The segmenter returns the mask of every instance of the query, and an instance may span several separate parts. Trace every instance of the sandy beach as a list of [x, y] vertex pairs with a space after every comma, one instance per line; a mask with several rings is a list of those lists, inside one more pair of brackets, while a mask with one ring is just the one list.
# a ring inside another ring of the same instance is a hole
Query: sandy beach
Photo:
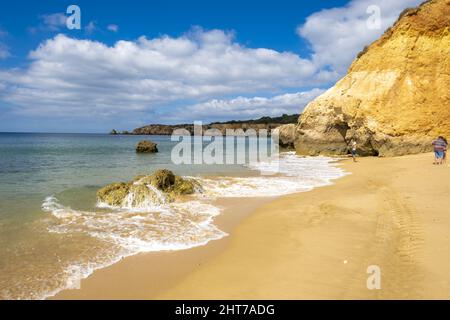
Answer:
[[[393, 158], [360, 158], [357, 164], [345, 159], [341, 164], [350, 175], [336, 181], [333, 185], [274, 199], [244, 199], [223, 204], [228, 207], [215, 223], [231, 235], [205, 246], [183, 251], [143, 254], [128, 258], [108, 268], [97, 271], [81, 283], [81, 290], [66, 290], [57, 295], [56, 299], [295, 299], [450, 299], [450, 216], [447, 202], [450, 189], [450, 165], [433, 166], [431, 153]], [[381, 271], [381, 290], [368, 290], [366, 283], [368, 277], [367, 268], [373, 265], [379, 266]]]

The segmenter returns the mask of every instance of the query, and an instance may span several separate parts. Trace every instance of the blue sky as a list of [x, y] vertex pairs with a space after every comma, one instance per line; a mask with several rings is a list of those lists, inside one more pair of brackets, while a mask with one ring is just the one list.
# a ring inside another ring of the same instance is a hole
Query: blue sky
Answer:
[[[306, 104], [342, 77], [356, 54], [365, 46], [380, 36], [404, 8], [417, 5], [420, 1], [408, 0], [389, 1], [385, 0], [321, 1], [208, 1], [204, 0], [188, 1], [72, 1], [50, 0], [33, 1], [18, 0], [1, 4], [0, 17], [0, 131], [41, 132], [106, 132], [113, 128], [128, 130], [149, 123], [183, 123], [195, 120], [209, 121], [253, 118], [265, 115], [300, 112]], [[66, 10], [73, 3], [81, 8], [81, 30], [70, 30], [65, 26]], [[380, 10], [379, 27], [369, 28], [367, 22], [372, 16], [368, 7], [375, 4]]]

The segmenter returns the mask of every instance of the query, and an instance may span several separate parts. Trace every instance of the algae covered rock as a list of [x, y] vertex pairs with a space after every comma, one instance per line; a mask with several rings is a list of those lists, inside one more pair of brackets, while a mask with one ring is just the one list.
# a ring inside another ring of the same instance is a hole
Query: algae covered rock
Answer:
[[100, 202], [107, 204], [111, 206], [121, 206], [123, 201], [128, 194], [130, 190], [130, 184], [124, 183], [114, 183], [104, 187], [97, 191], [97, 197]]
[[155, 172], [151, 175], [142, 175], [137, 177], [128, 183], [114, 183], [104, 187], [97, 192], [98, 201], [104, 204], [115, 207], [132, 208], [144, 208], [152, 206], [159, 205], [177, 200], [180, 196], [192, 194], [201, 189], [201, 185], [196, 180], [184, 178], [177, 176], [169, 170], [163, 169]]
[[201, 186], [199, 182], [193, 179], [188, 179], [182, 178], [178, 176], [175, 176], [175, 182], [170, 191], [172, 193], [175, 195], [186, 195], [195, 193], [195, 191], [201, 189]]
[[157, 144], [151, 141], [145, 140], [139, 142], [136, 147], [136, 152], [139, 153], [154, 153], [158, 152], [157, 145]]
[[132, 184], [130, 187], [129, 195], [125, 198], [123, 204], [122, 202], [122, 207], [131, 208], [145, 208], [157, 206], [164, 204], [166, 201], [165, 197], [161, 195], [161, 193], [154, 189], [147, 186], [149, 185], [141, 184]]
[[176, 176], [170, 170], [162, 169], [164, 170], [159, 170], [150, 176], [149, 177], [149, 183], [151, 184], [158, 189], [163, 191], [167, 191], [175, 184], [176, 180]]

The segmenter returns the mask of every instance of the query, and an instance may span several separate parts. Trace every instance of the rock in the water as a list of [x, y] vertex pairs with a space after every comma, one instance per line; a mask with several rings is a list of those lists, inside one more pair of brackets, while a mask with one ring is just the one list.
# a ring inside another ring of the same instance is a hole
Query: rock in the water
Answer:
[[158, 170], [151, 175], [143, 178], [142, 180], [141, 178], [141, 183], [150, 184], [154, 186], [156, 188], [162, 191], [168, 191], [175, 184], [176, 178], [174, 174], [169, 170], [164, 169], [162, 170]]
[[158, 152], [157, 145], [157, 144], [151, 141], [145, 140], [139, 142], [136, 148], [136, 152], [139, 153], [154, 153]]
[[196, 180], [190, 179], [184, 179], [178, 176], [175, 176], [175, 182], [170, 191], [175, 195], [186, 195], [195, 193], [195, 189], [200, 189], [200, 185]]
[[126, 197], [122, 203], [122, 207], [139, 208], [147, 207], [152, 206], [157, 206], [163, 204], [165, 201], [165, 199], [160, 197], [159, 193], [156, 193], [154, 189], [150, 189], [147, 185], [143, 184], [131, 184], [130, 187], [129, 194], [130, 196]]
[[128, 194], [130, 190], [130, 184], [126, 183], [114, 183], [104, 187], [97, 191], [97, 197], [99, 201], [105, 204], [112, 206], [121, 206], [123, 201]]
[[277, 135], [279, 140], [279, 143], [280, 147], [287, 148], [294, 148], [295, 135], [296, 125], [294, 124], [288, 124], [279, 127], [275, 129], [272, 135], [274, 136]]
[[145, 208], [151, 205], [158, 205], [176, 200], [180, 196], [192, 194], [201, 189], [200, 185], [196, 180], [183, 178], [175, 175], [170, 170], [159, 170], [151, 175], [137, 177], [129, 183], [114, 183], [103, 188], [97, 192], [98, 201], [104, 204], [115, 207], [136, 208]]
[[299, 120], [295, 135], [295, 146], [298, 153], [309, 155], [340, 155], [348, 153], [348, 146], [353, 139], [357, 142], [359, 155], [370, 155], [392, 156], [431, 151], [431, 140], [439, 135], [450, 136], [450, 0], [433, 0], [424, 2], [420, 7], [405, 11], [394, 25], [383, 36], [368, 47], [353, 63], [347, 75], [333, 87], [308, 105]]

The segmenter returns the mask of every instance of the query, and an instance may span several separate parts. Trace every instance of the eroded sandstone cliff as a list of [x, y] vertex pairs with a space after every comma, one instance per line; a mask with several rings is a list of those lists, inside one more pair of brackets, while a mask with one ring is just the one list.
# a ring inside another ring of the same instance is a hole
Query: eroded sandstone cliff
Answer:
[[309, 104], [301, 116], [295, 134], [295, 146], [298, 153], [309, 155], [339, 155], [348, 153], [348, 146], [352, 139], [357, 140], [359, 153], [363, 155], [374, 155], [389, 156], [423, 152], [430, 150], [431, 139], [438, 135], [450, 136], [450, 0], [433, 0], [424, 3], [419, 7], [405, 11], [393, 27], [387, 30], [383, 36], [361, 52], [350, 68], [347, 75], [332, 88]]

